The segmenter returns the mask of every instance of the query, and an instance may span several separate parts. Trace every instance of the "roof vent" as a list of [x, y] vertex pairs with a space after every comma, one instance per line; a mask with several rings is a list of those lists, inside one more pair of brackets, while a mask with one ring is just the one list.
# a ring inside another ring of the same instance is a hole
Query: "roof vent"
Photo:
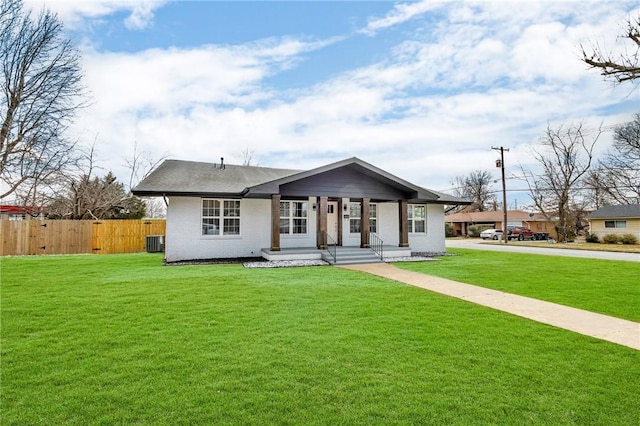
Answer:
[[221, 169], [225, 169], [224, 162], [224, 157], [221, 157], [220, 167]]

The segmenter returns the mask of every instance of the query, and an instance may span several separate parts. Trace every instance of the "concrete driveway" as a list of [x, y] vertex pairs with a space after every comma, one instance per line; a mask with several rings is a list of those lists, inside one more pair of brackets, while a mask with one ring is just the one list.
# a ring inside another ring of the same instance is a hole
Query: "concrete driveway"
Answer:
[[457, 248], [472, 249], [492, 251], [504, 251], [509, 252], [573, 257], [612, 260], [633, 261], [640, 262], [640, 253], [601, 252], [601, 251], [580, 250], [553, 248], [553, 245], [543, 241], [539, 242], [539, 247], [519, 246], [512, 244], [501, 244], [491, 243], [478, 239], [446, 239], [446, 248]]

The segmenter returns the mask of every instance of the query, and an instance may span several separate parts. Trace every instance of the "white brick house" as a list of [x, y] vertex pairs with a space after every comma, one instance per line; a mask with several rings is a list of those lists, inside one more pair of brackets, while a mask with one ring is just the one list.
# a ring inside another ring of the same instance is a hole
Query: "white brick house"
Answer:
[[[287, 256], [291, 257], [316, 256], [328, 246], [368, 248], [372, 234], [387, 247], [395, 247], [404, 251], [438, 253], [444, 252], [444, 204], [469, 204], [464, 200], [414, 185], [356, 158], [352, 158], [307, 171], [168, 160], [162, 164], [132, 190], [137, 196], [163, 196], [168, 203], [165, 254], [167, 262], [202, 259]], [[387, 249], [387, 256], [394, 252]]]

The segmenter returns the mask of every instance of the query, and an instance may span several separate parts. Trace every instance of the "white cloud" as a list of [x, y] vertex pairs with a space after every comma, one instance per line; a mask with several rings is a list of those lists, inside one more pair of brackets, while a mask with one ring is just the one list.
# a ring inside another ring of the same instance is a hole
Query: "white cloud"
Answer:
[[86, 19], [97, 20], [119, 11], [130, 11], [131, 13], [125, 18], [124, 23], [127, 28], [132, 29], [142, 29], [151, 25], [154, 15], [154, 10], [162, 6], [166, 1], [162, 0], [62, 0], [25, 0], [26, 5], [35, 9], [39, 9], [45, 6], [56, 13], [64, 23], [66, 28], [77, 29], [87, 26]]
[[[549, 121], [586, 119], [590, 123], [616, 124], [638, 110], [623, 88], [612, 88], [595, 72], [586, 70], [577, 54], [580, 42], [593, 36], [614, 38], [627, 15], [622, 5], [591, 3], [589, 8], [547, 3], [523, 7], [518, 3], [438, 4], [445, 19], [427, 33], [417, 33], [385, 52], [377, 52], [378, 62], [330, 76], [316, 84], [293, 90], [271, 86], [268, 78], [295, 71], [308, 52], [329, 48], [343, 38], [311, 41], [293, 37], [275, 38], [228, 46], [202, 46], [189, 49], [155, 49], [137, 53], [101, 53], [90, 51], [85, 55], [87, 82], [95, 97], [95, 104], [77, 125], [87, 141], [97, 134], [113, 164], [120, 164], [135, 140], [140, 149], [187, 160], [218, 161], [222, 155], [230, 161], [246, 148], [255, 150], [254, 159], [264, 166], [305, 168], [356, 155], [404, 178], [434, 189], [448, 188], [451, 178], [478, 169], [494, 172], [495, 153], [490, 146], [510, 147], [508, 173], [518, 173], [518, 164], [532, 164], [524, 146], [536, 142]], [[371, 33], [419, 15], [427, 3], [398, 5], [386, 19], [370, 22]], [[620, 112], [607, 116], [606, 108], [627, 102]]]
[[423, 1], [407, 3], [396, 4], [392, 10], [383, 18], [375, 18], [369, 21], [366, 27], [358, 32], [369, 35], [374, 35], [380, 30], [401, 24], [416, 17], [441, 7], [442, 3], [430, 1], [431, 0], [423, 0]]
[[125, 25], [128, 29], [141, 30], [151, 25], [154, 17], [154, 9], [159, 6], [159, 3], [155, 1], [141, 1], [134, 5], [132, 12], [124, 21]]

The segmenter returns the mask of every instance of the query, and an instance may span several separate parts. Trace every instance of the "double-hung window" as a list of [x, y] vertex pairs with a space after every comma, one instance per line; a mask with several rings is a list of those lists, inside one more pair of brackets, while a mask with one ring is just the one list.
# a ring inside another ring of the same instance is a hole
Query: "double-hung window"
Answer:
[[605, 221], [605, 228], [626, 228], [627, 226], [627, 221], [625, 220], [611, 220], [609, 221]]
[[376, 233], [377, 231], [377, 205], [372, 203], [371, 205], [370, 203], [369, 220], [370, 232], [372, 233]]
[[[362, 211], [361, 207], [361, 203], [357, 202], [353, 202], [349, 204], [350, 208], [350, 212], [349, 216], [350, 222], [350, 233], [361, 233], [361, 215]], [[377, 233], [377, 207], [375, 203], [371, 203], [369, 207], [369, 228], [371, 233]]]
[[304, 201], [280, 201], [280, 234], [307, 234], [308, 210], [308, 202]]
[[426, 233], [426, 207], [423, 205], [413, 205], [409, 204], [408, 207], [408, 233]]
[[202, 199], [202, 235], [240, 235], [240, 200]]

